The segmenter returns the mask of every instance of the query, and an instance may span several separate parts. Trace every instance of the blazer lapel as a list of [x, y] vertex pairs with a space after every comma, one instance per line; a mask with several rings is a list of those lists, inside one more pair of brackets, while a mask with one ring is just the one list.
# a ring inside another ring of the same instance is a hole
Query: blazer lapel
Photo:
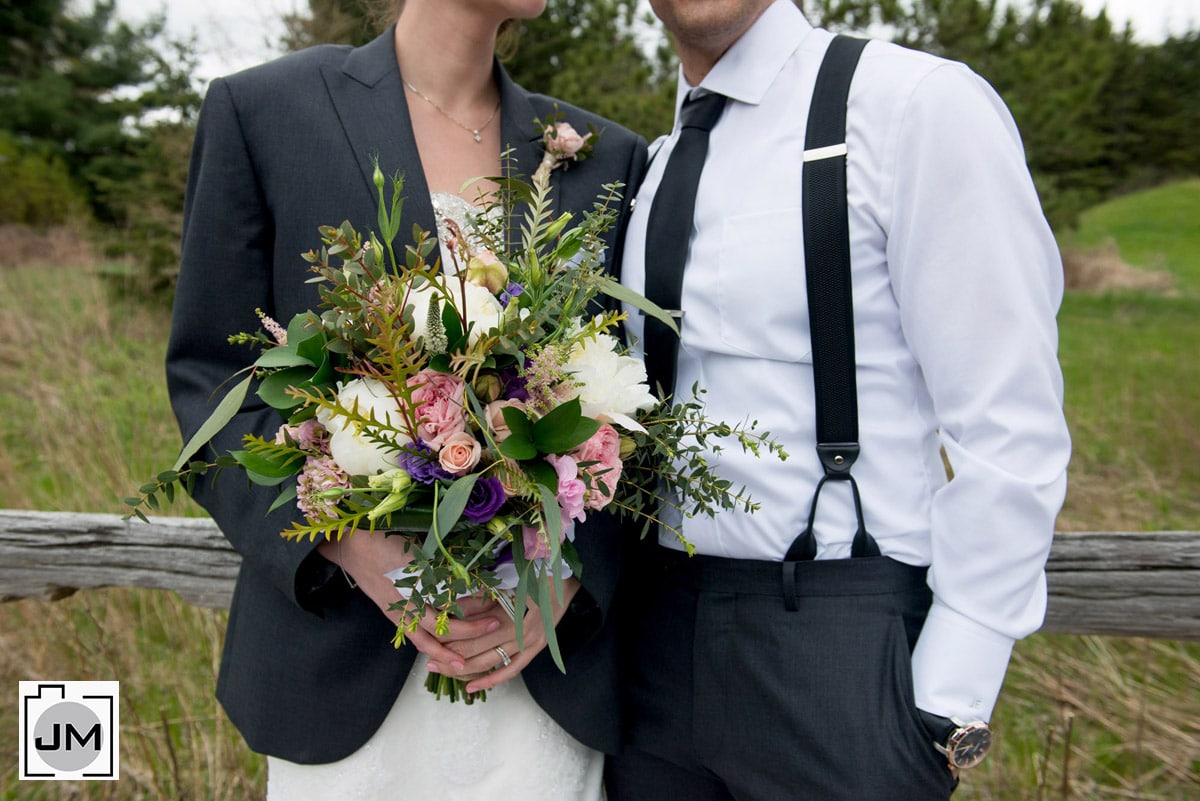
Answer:
[[502, 150], [511, 148], [511, 173], [528, 181], [540, 163], [542, 156], [541, 142], [542, 134], [533, 121], [544, 111], [535, 107], [528, 92], [514, 82], [497, 61], [494, 68], [496, 79], [501, 91], [501, 134]]
[[[385, 177], [400, 171], [404, 177], [403, 193], [404, 202], [398, 247], [409, 246], [413, 223], [430, 233], [436, 233], [435, 216], [412, 129], [406, 98], [396, 58], [393, 27], [371, 42], [351, 51], [340, 68], [329, 65], [322, 68], [323, 78], [370, 196], [372, 209], [377, 208], [377, 192], [373, 180], [376, 157]], [[371, 227], [376, 228], [375, 215], [370, 216]]]

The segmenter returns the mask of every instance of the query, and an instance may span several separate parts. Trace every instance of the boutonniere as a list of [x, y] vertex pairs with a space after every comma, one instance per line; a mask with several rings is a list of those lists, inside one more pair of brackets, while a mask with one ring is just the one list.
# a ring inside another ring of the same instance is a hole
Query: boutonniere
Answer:
[[543, 125], [542, 141], [544, 152], [543, 158], [534, 176], [535, 182], [540, 178], [548, 178], [550, 173], [556, 168], [561, 167], [565, 169], [573, 162], [583, 161], [591, 156], [593, 147], [598, 138], [598, 133], [590, 127], [586, 135], [581, 135], [569, 122], [559, 121]]

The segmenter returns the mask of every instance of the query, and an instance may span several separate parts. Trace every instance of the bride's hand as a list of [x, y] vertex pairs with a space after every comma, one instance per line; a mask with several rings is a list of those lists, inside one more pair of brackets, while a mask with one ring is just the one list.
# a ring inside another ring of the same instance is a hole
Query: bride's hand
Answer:
[[[400, 625], [402, 611], [389, 608], [402, 599], [393, 582], [385, 573], [403, 567], [413, 561], [406, 538], [361, 532], [340, 541], [324, 541], [316, 549], [323, 557], [340, 566], [393, 624]], [[493, 599], [467, 598], [459, 601], [464, 613], [464, 619], [450, 618], [448, 632], [440, 637], [435, 634], [437, 610], [427, 610], [416, 629], [406, 634], [407, 639], [420, 651], [439, 663], [460, 671], [465, 665], [463, 657], [448, 648], [448, 643], [485, 637], [502, 630], [504, 622], [512, 623]]]
[[[472, 677], [466, 688], [471, 693], [492, 688], [515, 677], [545, 647], [547, 642], [540, 609], [530, 601], [523, 622], [523, 648], [518, 650], [514, 621], [503, 615], [501, 628], [476, 637], [450, 642], [448, 648], [458, 659], [459, 665], [430, 657], [429, 671], [463, 678]], [[552, 618], [556, 627], [581, 585], [576, 578], [563, 580], [563, 596], [560, 604], [553, 598]], [[471, 623], [485, 616], [473, 615], [460, 622]], [[506, 666], [498, 648], [502, 649], [512, 661]]]

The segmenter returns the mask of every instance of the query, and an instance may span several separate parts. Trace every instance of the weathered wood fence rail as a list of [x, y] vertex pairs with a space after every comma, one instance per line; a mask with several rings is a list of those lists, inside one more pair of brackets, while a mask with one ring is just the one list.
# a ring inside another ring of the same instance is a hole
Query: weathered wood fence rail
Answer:
[[[58, 599], [79, 590], [113, 586], [150, 588], [174, 591], [191, 604], [217, 608], [227, 608], [240, 559], [209, 519], [153, 517], [150, 524], [124, 521], [117, 515], [0, 510], [0, 602], [28, 598]], [[1136, 533], [1103, 532], [1058, 534], [1048, 563], [1049, 605], [1044, 632], [1150, 637], [1175, 640], [1200, 639], [1200, 532], [1173, 531]]]

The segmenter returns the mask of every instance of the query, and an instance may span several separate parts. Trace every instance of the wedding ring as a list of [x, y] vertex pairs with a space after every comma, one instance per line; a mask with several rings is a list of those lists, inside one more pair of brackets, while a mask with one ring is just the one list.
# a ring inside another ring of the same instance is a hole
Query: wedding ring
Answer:
[[501, 646], [496, 646], [494, 649], [499, 655], [501, 658], [503, 667], [506, 667], [510, 665], [512, 660], [505, 650]]

